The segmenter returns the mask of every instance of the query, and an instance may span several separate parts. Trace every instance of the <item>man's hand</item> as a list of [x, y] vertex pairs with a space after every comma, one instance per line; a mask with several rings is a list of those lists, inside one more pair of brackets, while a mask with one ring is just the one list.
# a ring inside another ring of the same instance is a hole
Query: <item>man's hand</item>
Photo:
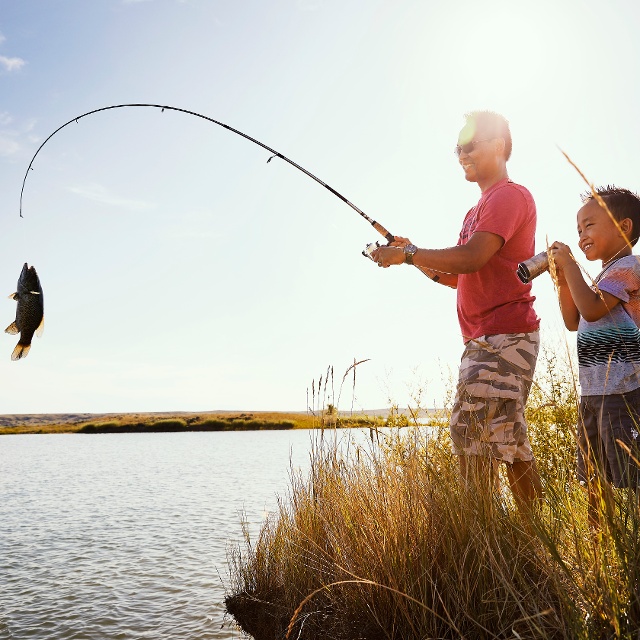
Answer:
[[389, 243], [389, 246], [403, 248], [413, 243], [407, 238], [406, 238], [399, 236], [394, 236], [394, 239], [395, 238], [393, 242]]
[[[404, 263], [405, 258], [403, 248], [400, 248], [406, 245], [394, 246], [396, 242], [399, 242], [398, 237], [390, 246], [382, 246], [374, 250], [371, 255], [372, 259], [377, 262], [378, 266], [386, 268], [392, 265], [399, 265]], [[404, 237], [400, 242], [404, 241]], [[406, 244], [409, 244], [408, 240]]]

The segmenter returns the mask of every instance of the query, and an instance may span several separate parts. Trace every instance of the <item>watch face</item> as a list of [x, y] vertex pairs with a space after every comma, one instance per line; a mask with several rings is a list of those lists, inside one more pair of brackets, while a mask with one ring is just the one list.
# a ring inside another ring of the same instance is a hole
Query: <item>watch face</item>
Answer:
[[404, 253], [406, 254], [410, 254], [412, 255], [416, 253], [417, 249], [416, 245], [410, 244], [405, 247], [404, 248]]

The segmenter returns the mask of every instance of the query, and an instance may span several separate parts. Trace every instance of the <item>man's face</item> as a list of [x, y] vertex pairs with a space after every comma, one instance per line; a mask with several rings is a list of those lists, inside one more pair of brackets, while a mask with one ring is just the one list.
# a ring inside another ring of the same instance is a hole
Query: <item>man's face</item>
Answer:
[[494, 138], [479, 124], [469, 120], [458, 135], [458, 144], [459, 162], [464, 171], [466, 180], [472, 182], [480, 182], [484, 179], [490, 178], [499, 171], [504, 161], [500, 143], [502, 139]]

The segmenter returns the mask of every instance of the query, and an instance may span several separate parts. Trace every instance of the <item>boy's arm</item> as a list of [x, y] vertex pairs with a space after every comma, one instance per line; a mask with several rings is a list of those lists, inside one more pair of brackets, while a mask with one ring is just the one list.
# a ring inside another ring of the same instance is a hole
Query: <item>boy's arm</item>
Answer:
[[572, 304], [580, 316], [589, 322], [593, 322], [603, 317], [620, 302], [620, 299], [606, 292], [600, 291], [593, 291], [584, 278], [581, 271], [568, 246], [555, 241], [550, 247], [550, 251], [559, 270], [558, 279], [560, 303], [565, 324], [569, 330], [576, 330], [579, 318], [575, 319], [575, 313], [572, 308]]
[[570, 331], [577, 331], [580, 317], [580, 314], [576, 306], [568, 286], [561, 269], [557, 269], [557, 275], [558, 295], [561, 312], [566, 328]]
[[579, 313], [587, 322], [594, 322], [600, 319], [613, 309], [616, 305], [620, 303], [620, 299], [604, 291], [593, 291], [584, 278], [577, 264], [574, 261], [572, 265], [568, 265], [563, 269], [565, 278], [572, 297]]

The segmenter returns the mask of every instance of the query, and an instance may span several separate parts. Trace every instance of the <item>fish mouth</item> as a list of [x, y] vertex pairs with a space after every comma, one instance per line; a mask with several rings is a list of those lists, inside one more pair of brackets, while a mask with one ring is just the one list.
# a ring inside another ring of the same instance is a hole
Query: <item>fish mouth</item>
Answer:
[[22, 269], [18, 282], [18, 292], [23, 294], [26, 293], [36, 293], [41, 296], [42, 290], [38, 275], [34, 266], [29, 267], [27, 263], [25, 263]]

